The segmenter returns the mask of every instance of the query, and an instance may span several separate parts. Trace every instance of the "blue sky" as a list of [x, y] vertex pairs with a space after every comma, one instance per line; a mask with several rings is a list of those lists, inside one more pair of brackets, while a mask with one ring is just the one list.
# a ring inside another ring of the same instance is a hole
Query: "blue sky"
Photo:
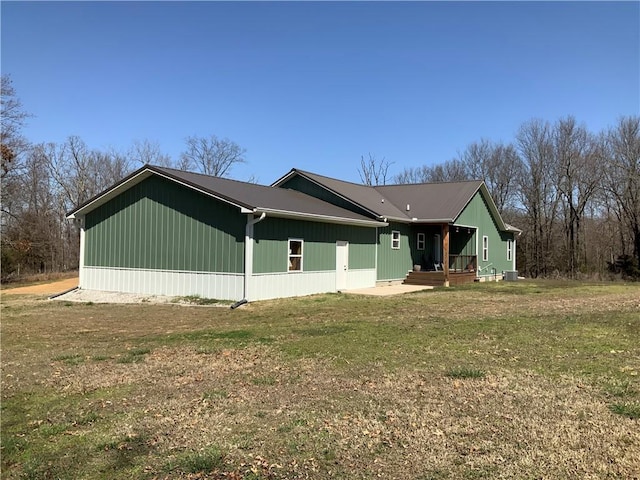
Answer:
[[535, 117], [553, 121], [570, 113], [594, 132], [614, 124], [620, 115], [640, 115], [640, 2], [583, 2], [393, 2], [282, 2], [138, 2], [2, 2], [2, 74], [10, 74], [25, 109], [34, 115], [24, 133], [33, 142], [62, 142], [68, 135], [80, 135], [91, 148], [126, 150], [136, 138], [154, 140], [173, 158], [180, 156], [186, 136], [215, 134], [233, 140], [246, 149], [247, 164], [236, 167], [231, 176], [243, 180], [253, 175], [262, 183], [270, 183], [294, 167], [357, 182], [360, 156], [370, 153], [393, 162], [390, 175], [409, 167], [442, 163], [481, 137], [510, 142], [521, 123]]

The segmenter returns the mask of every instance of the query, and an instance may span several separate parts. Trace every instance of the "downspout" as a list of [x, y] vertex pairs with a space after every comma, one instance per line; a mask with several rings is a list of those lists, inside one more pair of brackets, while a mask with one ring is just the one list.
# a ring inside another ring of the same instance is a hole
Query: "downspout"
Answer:
[[85, 216], [83, 215], [76, 219], [80, 231], [79, 266], [79, 288], [83, 288], [85, 281]]
[[245, 254], [244, 277], [244, 285], [243, 298], [241, 301], [237, 302], [230, 307], [233, 309], [247, 302], [249, 297], [249, 289], [250, 279], [253, 274], [253, 249], [254, 229], [254, 225], [266, 218], [266, 212], [263, 212], [257, 219], [251, 214], [248, 215], [245, 230]]

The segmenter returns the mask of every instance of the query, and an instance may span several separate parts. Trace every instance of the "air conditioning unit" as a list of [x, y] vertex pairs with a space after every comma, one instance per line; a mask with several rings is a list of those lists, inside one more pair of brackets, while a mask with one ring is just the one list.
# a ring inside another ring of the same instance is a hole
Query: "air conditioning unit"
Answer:
[[507, 281], [517, 281], [518, 279], [518, 271], [505, 271], [504, 274], [504, 280]]

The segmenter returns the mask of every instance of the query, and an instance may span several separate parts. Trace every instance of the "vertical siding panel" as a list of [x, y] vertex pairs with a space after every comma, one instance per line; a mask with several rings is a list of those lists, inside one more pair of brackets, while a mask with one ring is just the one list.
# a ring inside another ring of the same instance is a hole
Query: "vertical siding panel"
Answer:
[[152, 268], [154, 264], [152, 258], [153, 253], [152, 250], [154, 248], [152, 238], [154, 226], [149, 196], [144, 198], [144, 212], [143, 214], [145, 219], [144, 238], [144, 268]]
[[164, 259], [162, 269], [170, 269], [171, 261], [171, 251], [173, 247], [172, 240], [173, 230], [171, 221], [172, 219], [172, 211], [164, 205], [166, 205], [166, 201], [167, 193], [163, 191], [163, 224], [165, 244]]
[[124, 244], [125, 241], [124, 234], [117, 232], [122, 232], [124, 222], [123, 215], [115, 214], [119, 210], [125, 214], [126, 214], [126, 209], [124, 209], [124, 203], [121, 198], [113, 203], [114, 212], [108, 217], [108, 223], [105, 221], [105, 226], [110, 225], [113, 235], [110, 241], [110, 247], [113, 257], [113, 262], [119, 265], [122, 264], [122, 259], [123, 253], [126, 247]]
[[139, 205], [136, 204], [136, 199], [132, 191], [127, 191], [128, 205], [125, 207], [128, 214], [128, 228], [125, 239], [128, 240], [130, 245], [126, 253], [126, 257], [123, 261], [123, 265], [130, 265], [134, 267], [138, 266], [137, 260], [139, 257], [139, 237], [136, 233], [136, 228], [139, 223], [140, 216], [139, 213]]
[[212, 260], [211, 269], [213, 271], [220, 271], [218, 265], [218, 259], [220, 254], [219, 239], [218, 240], [219, 232], [217, 231], [213, 231], [211, 237]]
[[115, 220], [114, 216], [117, 211], [118, 204], [119, 203], [115, 202], [110, 206], [104, 227], [107, 231], [108, 235], [107, 240], [105, 247], [105, 252], [108, 257], [108, 261], [113, 263], [118, 264], [118, 260], [117, 253], [114, 247], [117, 242], [117, 233], [115, 230]]
[[176, 269], [177, 263], [176, 259], [177, 253], [176, 249], [178, 233], [177, 216], [177, 212], [173, 209], [169, 209], [170, 238], [169, 261], [167, 267], [167, 269], [173, 270]]

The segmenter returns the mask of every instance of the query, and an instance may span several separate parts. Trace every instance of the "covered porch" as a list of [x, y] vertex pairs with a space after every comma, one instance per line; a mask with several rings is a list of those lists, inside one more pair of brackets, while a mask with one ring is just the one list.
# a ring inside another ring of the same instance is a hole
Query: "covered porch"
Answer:
[[429, 224], [417, 225], [413, 226], [413, 234], [415, 243], [412, 247], [413, 269], [409, 271], [403, 283], [410, 285], [443, 286], [456, 285], [473, 282], [477, 279], [478, 263], [476, 233], [478, 229], [474, 227], [446, 224]]

